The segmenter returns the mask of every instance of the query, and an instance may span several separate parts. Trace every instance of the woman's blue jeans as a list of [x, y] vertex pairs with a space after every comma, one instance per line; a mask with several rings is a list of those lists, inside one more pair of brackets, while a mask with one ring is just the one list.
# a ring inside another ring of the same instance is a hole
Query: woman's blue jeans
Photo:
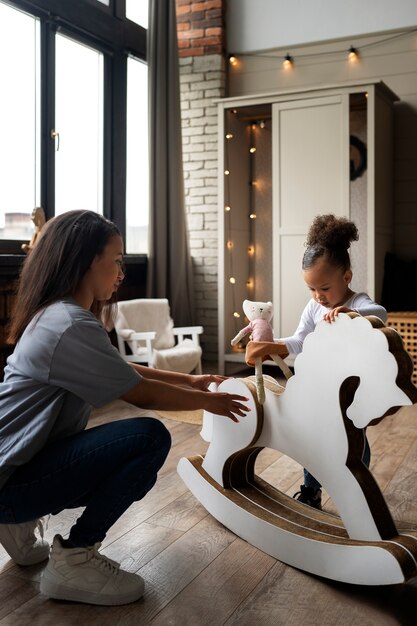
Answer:
[[[321, 488], [321, 484], [316, 480], [314, 476], [309, 473], [307, 469], [304, 468], [304, 486], [311, 488], [316, 491]], [[368, 468], [370, 463], [371, 453], [369, 443], [365, 435], [365, 442], [364, 449], [362, 457], [362, 461]]]
[[104, 424], [67, 437], [49, 444], [27, 463], [17, 468], [0, 491], [0, 523], [22, 523], [50, 514], [56, 514], [64, 509], [80, 507], [86, 507], [70, 531], [69, 540], [75, 547], [90, 546], [102, 541], [109, 529], [132, 503], [143, 498], [156, 482], [157, 473], [165, 461], [171, 445], [171, 437], [164, 425], [157, 419], [144, 417], [128, 419]]

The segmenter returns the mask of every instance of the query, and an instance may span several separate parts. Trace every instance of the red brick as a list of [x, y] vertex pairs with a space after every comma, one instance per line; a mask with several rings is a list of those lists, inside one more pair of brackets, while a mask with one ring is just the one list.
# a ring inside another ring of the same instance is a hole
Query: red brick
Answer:
[[202, 2], [193, 3], [191, 9], [194, 13], [194, 11], [199, 11], [203, 10], [206, 11], [212, 9], [217, 9], [222, 8], [222, 0], [206, 0]]
[[179, 51], [179, 56], [182, 57], [199, 56], [203, 56], [204, 54], [204, 48], [192, 48], [188, 50], [183, 50]]
[[182, 15], [178, 15], [178, 13], [176, 17], [177, 24], [180, 23], [186, 22], [190, 23], [190, 13], [187, 14]]
[[223, 17], [223, 13], [222, 9], [214, 9], [206, 11], [206, 18], [208, 19], [221, 18]]
[[197, 30], [190, 29], [190, 30], [182, 32], [181, 35], [183, 38], [194, 39], [204, 37], [204, 30], [202, 29], [195, 29]]
[[207, 46], [205, 49], [205, 53], [207, 56], [211, 54], [222, 54], [223, 52], [223, 46], [219, 44], [220, 45], [211, 46]]
[[203, 38], [198, 38], [194, 40], [192, 42], [194, 46], [204, 46], [217, 45], [221, 43], [221, 41], [219, 37], [214, 37], [208, 38], [210, 37], [205, 37]]
[[205, 18], [205, 12], [203, 11], [199, 11], [201, 12], [192, 12], [190, 16], [190, 19], [193, 21], [200, 20], [204, 20]]
[[189, 5], [192, 3], [192, 0], [176, 0], [176, 6]]
[[177, 24], [177, 31], [182, 31], [189, 30], [190, 28], [190, 22], [185, 22], [183, 23]]
[[190, 46], [190, 41], [188, 40], [182, 39], [178, 39], [178, 48], [180, 49], [189, 48]]
[[188, 14], [191, 12], [191, 8], [189, 5], [185, 5], [183, 6], [179, 6], [176, 8], [176, 12], [177, 16]]
[[191, 23], [194, 29], [195, 28], [203, 28], [205, 29], [213, 27], [222, 27], [221, 20], [217, 19], [213, 20], [203, 20], [195, 21], [192, 17]]
[[205, 35], [210, 37], [211, 36], [221, 36], [223, 32], [223, 29], [217, 27], [215, 28], [207, 28], [205, 31]]

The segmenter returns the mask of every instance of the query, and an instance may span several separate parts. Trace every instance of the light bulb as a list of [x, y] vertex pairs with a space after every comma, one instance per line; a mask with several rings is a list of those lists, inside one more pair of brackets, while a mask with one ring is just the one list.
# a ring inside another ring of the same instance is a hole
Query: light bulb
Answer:
[[225, 211], [227, 212], [231, 211], [231, 207], [229, 206], [225, 206]]
[[233, 314], [235, 318], [240, 318], [240, 313], [235, 311]]
[[230, 249], [233, 248], [233, 241], [229, 240], [227, 243], [227, 247]]
[[226, 139], [228, 139], [228, 140], [233, 138], [233, 134], [231, 133], [227, 133], [226, 135]]
[[263, 121], [262, 120], [259, 124], [260, 128], [263, 129], [265, 128], [265, 122]]
[[253, 245], [249, 245], [248, 248], [248, 253], [249, 255], [253, 255], [255, 251], [255, 247]]
[[253, 154], [254, 153], [256, 152], [256, 147], [251, 147], [249, 150], [249, 152]]
[[234, 277], [230, 277], [229, 280], [229, 281], [231, 284], [235, 284], [236, 283], [236, 279]]
[[285, 70], [290, 70], [293, 66], [294, 62], [293, 57], [289, 54], [287, 53], [285, 57], [283, 62], [283, 66]]
[[234, 66], [238, 63], [238, 59], [233, 55], [230, 55], [229, 58], [229, 63], [233, 66]]
[[227, 177], [230, 173], [230, 171], [226, 169], [224, 172], [224, 173]]
[[351, 46], [348, 53], [348, 59], [350, 63], [356, 63], [359, 59], [359, 54], [357, 49], [352, 46]]
[[250, 215], [249, 213], [249, 218], [252, 219], [256, 219], [256, 215], [255, 213], [251, 213]]

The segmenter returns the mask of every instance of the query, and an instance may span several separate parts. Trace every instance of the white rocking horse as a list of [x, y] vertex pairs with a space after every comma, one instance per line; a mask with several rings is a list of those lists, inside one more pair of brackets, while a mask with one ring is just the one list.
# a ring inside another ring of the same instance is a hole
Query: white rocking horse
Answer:
[[[249, 396], [250, 412], [237, 423], [220, 416], [205, 413], [202, 434], [210, 443], [205, 457], [181, 458], [177, 471], [191, 491], [213, 516], [235, 533], [267, 553], [290, 565], [321, 576], [348, 583], [374, 585], [399, 583], [417, 576], [417, 532], [399, 533], [376, 481], [361, 459], [364, 445], [364, 428], [395, 412], [399, 407], [417, 402], [417, 390], [411, 382], [412, 363], [399, 334], [374, 317], [363, 318], [355, 314], [340, 314], [334, 323], [320, 322], [304, 343], [303, 351], [295, 360], [295, 374], [284, 387], [265, 376], [265, 402], [262, 407], [257, 400], [256, 389], [251, 379], [228, 379], [219, 386], [219, 390]], [[285, 495], [255, 475], [254, 468], [257, 455], [264, 446], [279, 450], [306, 467], [323, 485], [336, 505], [341, 518], [309, 507]]]

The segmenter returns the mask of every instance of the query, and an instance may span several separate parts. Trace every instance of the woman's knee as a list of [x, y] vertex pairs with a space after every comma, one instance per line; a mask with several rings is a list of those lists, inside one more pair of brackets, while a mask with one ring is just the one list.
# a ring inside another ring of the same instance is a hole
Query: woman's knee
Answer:
[[150, 417], [143, 418], [138, 418], [142, 422], [141, 426], [145, 426], [146, 434], [151, 437], [155, 451], [160, 453], [166, 457], [171, 447], [171, 436], [169, 431], [159, 419]]

